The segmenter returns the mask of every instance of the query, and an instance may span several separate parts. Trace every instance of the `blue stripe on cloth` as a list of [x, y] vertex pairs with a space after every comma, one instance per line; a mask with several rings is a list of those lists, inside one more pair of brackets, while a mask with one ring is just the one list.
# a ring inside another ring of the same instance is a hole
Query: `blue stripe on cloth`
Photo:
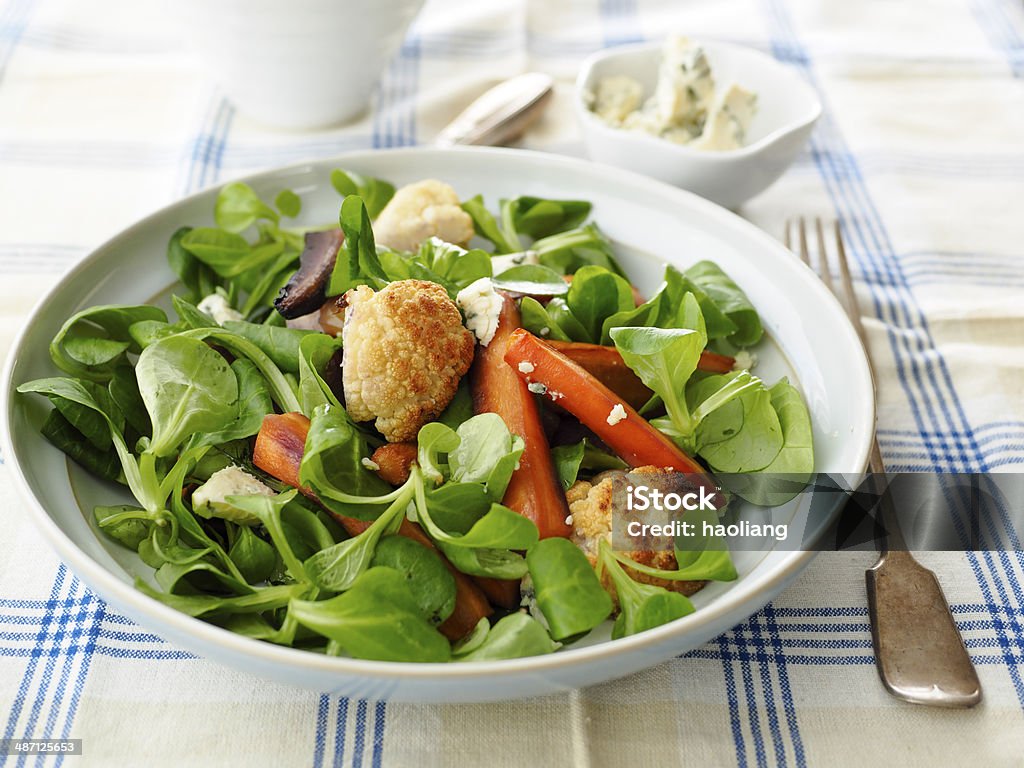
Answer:
[[329, 704], [331, 700], [327, 694], [321, 694], [318, 700], [314, 744], [313, 768], [322, 768], [326, 744], [326, 730]]
[[992, 46], [1004, 56], [1014, 77], [1019, 78], [1024, 77], [1024, 44], [1017, 33], [1012, 20], [1000, 0], [970, 0], [969, 5], [973, 15], [984, 35]]
[[806, 768], [806, 759], [803, 744], [799, 729], [795, 704], [789, 680], [786, 658], [783, 648], [780, 632], [773, 606], [769, 603], [763, 610], [769, 635], [773, 643], [775, 653], [774, 658], [781, 691], [786, 722], [794, 750], [797, 768]]
[[9, 63], [19, 43], [29, 26], [35, 7], [35, 0], [10, 0], [0, 13], [0, 83], [2, 83]]
[[[89, 606], [96, 602], [82, 585], [77, 578], [72, 578], [72, 591], [77, 592], [81, 589], [83, 594], [79, 611], [75, 614], [71, 622], [72, 628], [70, 633], [71, 645], [63, 652], [64, 659], [57, 685], [52, 693], [50, 709], [42, 729], [37, 735], [41, 738], [52, 738], [60, 705], [63, 701], [74, 662], [78, 656], [79, 644], [84, 634], [82, 628]], [[31, 725], [26, 728], [26, 733], [37, 734], [36, 730]], [[94, 634], [93, 626], [98, 630], [99, 623], [93, 623], [88, 634]], [[81, 671], [82, 664], [78, 667]]]
[[[94, 620], [88, 630], [86, 642], [79, 670], [79, 674], [75, 682], [64, 725], [58, 737], [64, 739], [69, 738], [79, 702], [91, 667], [91, 661], [95, 651], [98, 633], [106, 613], [105, 603], [97, 598], [93, 597], [96, 607]], [[57, 768], [62, 765], [65, 755], [59, 755], [56, 764]], [[48, 732], [44, 737], [51, 736]]]
[[[717, 638], [718, 656], [722, 663], [728, 709], [730, 718], [730, 726], [735, 748], [738, 768], [746, 768], [747, 764], [745, 744], [739, 714], [739, 703], [732, 660], [732, 654], [725, 634], [724, 633]], [[699, 650], [684, 655], [687, 657], [701, 658]], [[703, 658], [712, 658], [711, 655]]]
[[374, 718], [374, 733], [373, 738], [371, 764], [372, 768], [381, 768], [383, 761], [383, 750], [385, 729], [386, 711], [386, 704], [383, 700], [375, 703]]
[[219, 178], [225, 148], [235, 113], [235, 107], [226, 99], [221, 99], [214, 131], [206, 145], [203, 160], [200, 166], [200, 173], [196, 185], [196, 189], [204, 188], [216, 182]]
[[[102, 621], [103, 609], [102, 602], [95, 598], [76, 577], [71, 576], [68, 584], [69, 598], [63, 602], [64, 610], [56, 614], [56, 631], [42, 643], [35, 646], [32, 651], [48, 656], [27, 721], [21, 728], [21, 733], [40, 738], [52, 738], [56, 736], [55, 728], [65, 702], [66, 688], [73, 674], [75, 680], [61, 730], [66, 735], [69, 731], [91, 658], [96, 634]], [[19, 756], [16, 766], [23, 766], [30, 756], [26, 754]], [[37, 723], [48, 709], [48, 713], [41, 729], [37, 729]], [[50, 689], [56, 679], [56, 689]], [[40, 756], [36, 764], [43, 764]]]
[[353, 750], [351, 762], [352, 768], [361, 768], [365, 743], [365, 739], [367, 723], [367, 708], [368, 704], [366, 700], [361, 699], [357, 701], [355, 720], [355, 730], [353, 742]]
[[760, 620], [764, 613], [752, 615], [747, 623], [751, 636], [748, 643], [754, 645], [763, 661], [758, 664], [761, 686], [761, 699], [765, 706], [767, 721], [775, 758], [775, 765], [785, 765], [787, 761], [783, 742], [778, 713], [776, 710], [774, 686], [771, 674], [771, 663], [778, 662], [775, 658], [765, 653], [766, 640], [765, 639], [766, 627], [763, 627]]
[[14, 737], [16, 728], [30, 688], [34, 679], [37, 666], [49, 634], [49, 629], [56, 617], [57, 599], [63, 588], [67, 572], [66, 567], [61, 563], [57, 569], [51, 589], [50, 597], [40, 625], [39, 631], [36, 635], [33, 648], [28, 650], [27, 655], [29, 659], [9, 714], [3, 737], [7, 739]]
[[338, 697], [336, 703], [337, 708], [336, 715], [334, 753], [334, 757], [333, 764], [334, 768], [342, 768], [344, 765], [344, 760], [349, 704], [349, 699], [342, 697]]
[[[748, 622], [740, 625], [740, 629], [734, 629], [726, 634], [728, 641], [736, 644], [740, 650], [740, 658], [746, 662], [740, 665], [740, 675], [743, 685], [745, 702], [747, 710], [746, 715], [750, 725], [755, 757], [758, 768], [766, 767], [766, 755], [760, 727], [760, 718], [757, 708], [758, 698], [752, 684], [752, 676], [751, 667], [752, 655], [748, 654], [746, 644], [742, 642], [742, 628], [750, 624]], [[735, 642], [738, 636], [741, 642]]]
[[600, 0], [600, 12], [602, 25], [604, 32], [604, 47], [610, 47], [639, 42], [645, 39], [641, 33], [637, 5], [637, 0]]

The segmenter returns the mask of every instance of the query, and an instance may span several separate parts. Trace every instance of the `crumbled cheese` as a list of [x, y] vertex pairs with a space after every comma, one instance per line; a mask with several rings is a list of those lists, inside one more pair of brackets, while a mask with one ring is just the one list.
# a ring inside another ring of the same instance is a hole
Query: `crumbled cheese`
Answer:
[[641, 84], [631, 77], [619, 75], [603, 78], [599, 81], [596, 92], [593, 96], [593, 111], [604, 121], [613, 125], [621, 125], [626, 118], [640, 107], [643, 99], [643, 88]]
[[243, 315], [232, 307], [225, 297], [218, 293], [213, 293], [203, 298], [197, 306], [197, 309], [212, 318], [217, 324], [222, 325], [228, 321], [238, 321], [243, 320]]
[[550, 328], [545, 326], [540, 329], [540, 334], [543, 338], [544, 337], [548, 336], [550, 332]]
[[521, 599], [520, 607], [524, 609], [543, 626], [546, 630], [550, 631], [549, 625], [537, 602], [535, 588], [529, 572], [520, 581]]
[[742, 147], [756, 108], [756, 95], [732, 83], [723, 91], [717, 91], [709, 62], [703, 49], [683, 37], [673, 37], [665, 42], [654, 94], [641, 105], [643, 89], [641, 84], [632, 78], [620, 75], [604, 78], [599, 82], [591, 106], [595, 114], [610, 126], [647, 133], [677, 143], [705, 150], [727, 150]]
[[565, 525], [570, 526], [573, 524], [574, 520], [572, 513], [565, 518]]
[[557, 400], [565, 397], [564, 393], [557, 391], [553, 390], [549, 390], [547, 394], [553, 402], [556, 402]]
[[373, 471], [378, 471], [380, 468], [379, 464], [375, 462], [369, 458], [365, 457], [361, 459], [361, 464], [366, 468]]
[[535, 265], [539, 263], [539, 254], [533, 250], [528, 250], [522, 252], [504, 255], [496, 255], [491, 257], [492, 273], [496, 276], [515, 266], [526, 265]]
[[275, 492], [255, 477], [236, 466], [229, 466], [212, 474], [210, 478], [192, 493], [192, 507], [196, 514], [207, 518], [218, 517], [243, 525], [253, 526], [260, 523], [259, 518], [227, 501], [227, 497], [257, 495], [274, 496]]
[[493, 338], [496, 332], [503, 303], [501, 296], [495, 291], [491, 279], [485, 277], [477, 280], [457, 293], [456, 302], [465, 314], [465, 326], [474, 333], [482, 346], [486, 347]]
[[521, 361], [518, 365], [518, 370], [523, 373], [526, 374], [532, 373], [535, 369], [534, 365], [527, 361]]
[[547, 393], [547, 387], [543, 383], [537, 382], [530, 382], [527, 387], [530, 392], [537, 394], [543, 395]]
[[734, 371], [752, 370], [757, 365], [758, 361], [757, 355], [746, 350], [740, 350], [735, 354], [732, 369]]
[[606, 419], [607, 423], [613, 426], [617, 424], [621, 421], [627, 418], [627, 413], [621, 403], [616, 403], [611, 410]]
[[701, 135], [690, 143], [691, 147], [698, 149], [717, 150], [733, 149], [743, 146], [747, 130], [756, 108], [756, 97], [753, 93], [733, 84], [713, 102], [709, 109]]

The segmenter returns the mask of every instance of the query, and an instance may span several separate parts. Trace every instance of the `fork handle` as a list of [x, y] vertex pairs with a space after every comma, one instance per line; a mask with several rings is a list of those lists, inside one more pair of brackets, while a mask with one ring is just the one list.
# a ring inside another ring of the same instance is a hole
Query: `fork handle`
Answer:
[[935, 574], [917, 562], [908, 551], [890, 550], [865, 574], [873, 642], [878, 670], [883, 683], [890, 693], [909, 702], [946, 707], [972, 707], [981, 701], [981, 686]]

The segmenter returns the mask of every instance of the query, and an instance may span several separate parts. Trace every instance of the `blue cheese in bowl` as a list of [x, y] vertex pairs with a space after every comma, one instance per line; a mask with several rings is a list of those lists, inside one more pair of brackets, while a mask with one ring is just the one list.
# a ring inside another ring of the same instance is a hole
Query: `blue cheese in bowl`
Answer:
[[602, 78], [597, 84], [591, 107], [596, 116], [612, 127], [642, 132], [697, 149], [721, 151], [740, 148], [745, 144], [747, 132], [756, 110], [756, 95], [734, 83], [721, 90], [717, 90], [711, 67], [702, 48], [683, 37], [673, 37], [665, 42], [654, 95], [642, 102], [644, 86], [630, 76], [618, 75]]

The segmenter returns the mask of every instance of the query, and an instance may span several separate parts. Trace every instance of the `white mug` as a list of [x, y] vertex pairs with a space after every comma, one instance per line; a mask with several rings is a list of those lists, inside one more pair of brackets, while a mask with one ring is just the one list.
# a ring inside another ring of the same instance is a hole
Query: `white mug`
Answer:
[[212, 80], [216, 80], [239, 110], [259, 122], [284, 128], [305, 129], [324, 127], [348, 120], [363, 111], [386, 64], [395, 53], [425, 0], [171, 0], [166, 4], [181, 23], [184, 40], [197, 51]]

